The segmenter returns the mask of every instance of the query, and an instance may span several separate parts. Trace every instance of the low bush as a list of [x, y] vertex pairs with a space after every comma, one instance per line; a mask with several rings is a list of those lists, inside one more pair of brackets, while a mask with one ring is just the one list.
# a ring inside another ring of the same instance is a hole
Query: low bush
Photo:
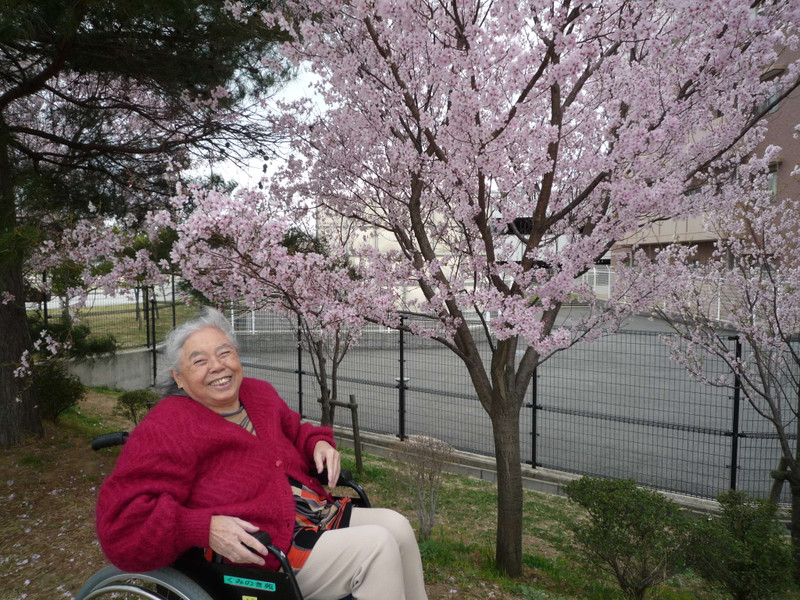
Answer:
[[139, 389], [122, 393], [118, 398], [115, 406], [113, 410], [113, 414], [131, 420], [135, 427], [144, 416], [158, 401], [160, 397], [155, 391], [148, 389]]
[[614, 576], [626, 600], [643, 600], [649, 589], [661, 583], [684, 568], [685, 553], [690, 535], [689, 519], [678, 505], [657, 492], [637, 487], [633, 480], [612, 480], [583, 477], [565, 486], [566, 496], [588, 511], [588, 518], [574, 522], [573, 529], [582, 554], [590, 566]]
[[718, 517], [698, 522], [693, 533], [689, 556], [690, 564], [709, 582], [728, 593], [736, 600], [760, 600], [774, 597], [791, 588], [793, 566], [791, 546], [786, 528], [780, 521], [777, 506], [763, 499], [749, 499], [743, 492], [731, 491], [718, 496], [722, 511]]
[[78, 378], [68, 373], [64, 367], [54, 360], [37, 364], [33, 367], [33, 375], [38, 401], [40, 416], [44, 419], [55, 422], [61, 414], [75, 406], [86, 397], [87, 391]]

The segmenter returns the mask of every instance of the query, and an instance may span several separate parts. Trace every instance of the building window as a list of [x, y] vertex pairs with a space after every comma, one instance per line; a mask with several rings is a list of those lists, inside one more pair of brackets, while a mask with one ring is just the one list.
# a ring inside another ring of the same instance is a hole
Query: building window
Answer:
[[768, 176], [767, 183], [771, 198], [773, 202], [776, 200], [778, 191], [778, 172], [779, 164], [773, 162], [770, 166]]
[[[773, 114], [778, 110], [779, 104], [775, 103], [781, 93], [780, 76], [784, 73], [784, 69], [780, 68], [776, 68], [770, 70], [763, 74], [761, 78], [762, 82], [770, 82], [770, 91], [762, 103], [758, 108], [758, 113]], [[776, 104], [769, 108], [774, 103]]]

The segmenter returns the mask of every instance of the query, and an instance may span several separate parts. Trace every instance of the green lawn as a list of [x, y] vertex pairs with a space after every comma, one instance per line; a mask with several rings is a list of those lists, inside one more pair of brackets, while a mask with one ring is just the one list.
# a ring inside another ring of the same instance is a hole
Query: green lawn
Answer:
[[[138, 311], [135, 303], [117, 305], [99, 306], [84, 308], [79, 311], [77, 317], [81, 323], [88, 326], [92, 336], [100, 337], [110, 335], [114, 337], [120, 349], [132, 348], [145, 346], [147, 342], [147, 328], [144, 311], [140, 305]], [[157, 305], [155, 324], [156, 341], [163, 341], [167, 334], [173, 327], [173, 306], [168, 304]], [[174, 307], [174, 324], [181, 324], [196, 315], [198, 307], [177, 303]], [[51, 311], [49, 319], [58, 319], [59, 315]], [[150, 314], [151, 323], [153, 318]]]
[[[493, 483], [461, 476], [446, 475], [437, 507], [437, 524], [430, 539], [420, 544], [426, 571], [426, 582], [438, 589], [450, 588], [453, 598], [475, 600], [489, 598], [502, 598], [506, 600], [618, 600], [622, 597], [615, 581], [588, 568], [581, 558], [570, 529], [571, 523], [583, 517], [582, 509], [565, 498], [532, 491], [524, 491], [523, 576], [517, 580], [502, 576], [494, 566], [496, 491]], [[367, 455], [365, 471], [358, 479], [369, 492], [374, 505], [391, 507], [401, 511], [416, 523], [412, 491], [403, 485], [401, 471], [392, 460]], [[649, 592], [647, 599], [672, 600], [723, 600], [726, 596], [714, 590], [688, 570]], [[350, 451], [344, 449], [343, 465], [355, 473], [355, 462]], [[785, 597], [796, 600], [800, 596], [792, 594]]]
[[[7, 518], [0, 520], [0, 538], [21, 541], [0, 549], [0, 564], [15, 566], [11, 579], [0, 577], [0, 590], [10, 584], [12, 597], [43, 597], [60, 585], [74, 593], [86, 578], [106, 562], [94, 540], [93, 512], [96, 490], [113, 465], [118, 448], [94, 452], [89, 449], [89, 439], [101, 433], [130, 428], [132, 424], [112, 413], [118, 393], [108, 389], [92, 389], [84, 402], [61, 417], [58, 424], [48, 424], [46, 435], [0, 453], [0, 474], [9, 492], [0, 498], [0, 506]], [[622, 598], [615, 581], [586, 567], [571, 532], [571, 524], [584, 516], [583, 510], [563, 497], [524, 491], [523, 575], [515, 580], [500, 574], [494, 566], [496, 489], [491, 482], [448, 474], [444, 476], [432, 537], [420, 543], [430, 600], [546, 600], [618, 600]], [[364, 455], [364, 472], [356, 477], [370, 495], [373, 505], [397, 509], [417, 525], [414, 503], [415, 490], [405, 484], [399, 462], [386, 458]], [[711, 589], [705, 582], [687, 570], [649, 593], [648, 600], [724, 600], [726, 596]], [[70, 552], [60, 551], [52, 557], [54, 532], [67, 541], [57, 541], [56, 547], [81, 549], [82, 560], [73, 564]], [[343, 466], [356, 473], [354, 454], [345, 448]], [[783, 600], [800, 598], [797, 594], [789, 594]]]

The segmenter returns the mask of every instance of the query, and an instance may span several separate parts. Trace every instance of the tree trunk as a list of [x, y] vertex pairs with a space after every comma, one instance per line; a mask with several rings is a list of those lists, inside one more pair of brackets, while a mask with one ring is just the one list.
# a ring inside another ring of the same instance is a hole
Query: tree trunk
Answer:
[[335, 407], [331, 404], [331, 400], [332, 400], [326, 390], [322, 392], [322, 396], [318, 400], [321, 406], [321, 412], [320, 423], [322, 426], [333, 427], [334, 411]]
[[18, 377], [13, 373], [19, 365], [24, 352], [30, 348], [30, 344], [24, 300], [24, 291], [22, 283], [22, 269], [10, 267], [4, 264], [0, 269], [0, 291], [9, 292], [15, 299], [4, 304], [0, 301], [0, 329], [3, 333], [0, 337], [0, 392], [0, 446], [8, 446], [19, 444], [27, 434], [39, 434], [43, 432], [35, 400], [33, 381], [31, 376]]
[[792, 554], [794, 559], [793, 568], [793, 577], [796, 583], [800, 584], [800, 477], [794, 474], [790, 476], [791, 504], [790, 530], [792, 549]]
[[495, 409], [490, 416], [493, 429], [497, 475], [497, 520], [496, 543], [496, 563], [501, 570], [513, 578], [521, 575], [522, 557], [522, 530], [523, 508], [519, 424], [519, 404], [508, 398], [502, 400], [495, 400]]
[[16, 377], [14, 371], [19, 366], [24, 352], [31, 349], [25, 304], [23, 277], [24, 241], [17, 234], [17, 227], [12, 176], [7, 146], [0, 142], [0, 333], [0, 421], [0, 446], [10, 446], [18, 443], [28, 434], [40, 434], [42, 430], [31, 377]]
[[323, 342], [319, 341], [315, 341], [310, 343], [312, 350], [312, 361], [315, 361], [315, 368], [318, 384], [320, 388], [320, 397], [318, 401], [321, 405], [321, 424], [324, 426], [333, 426], [334, 412], [334, 406], [330, 403], [333, 398], [328, 384], [327, 363]]
[[511, 577], [519, 577], [522, 573], [522, 528], [523, 508], [522, 475], [519, 428], [522, 399], [539, 356], [528, 352], [523, 359], [524, 368], [515, 366], [515, 361], [518, 339], [512, 338], [498, 342], [492, 353], [490, 370], [488, 374], [470, 333], [465, 328], [456, 339], [464, 355], [463, 359], [479, 399], [491, 421], [494, 441], [497, 478], [497, 521], [495, 562], [499, 570]]

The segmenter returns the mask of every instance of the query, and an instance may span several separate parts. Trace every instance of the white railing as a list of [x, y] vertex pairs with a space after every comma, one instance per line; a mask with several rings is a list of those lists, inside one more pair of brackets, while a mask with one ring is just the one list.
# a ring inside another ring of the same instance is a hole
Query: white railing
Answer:
[[581, 276], [580, 280], [590, 285], [596, 298], [607, 299], [611, 297], [611, 291], [614, 277], [614, 269], [609, 265], [596, 265]]

